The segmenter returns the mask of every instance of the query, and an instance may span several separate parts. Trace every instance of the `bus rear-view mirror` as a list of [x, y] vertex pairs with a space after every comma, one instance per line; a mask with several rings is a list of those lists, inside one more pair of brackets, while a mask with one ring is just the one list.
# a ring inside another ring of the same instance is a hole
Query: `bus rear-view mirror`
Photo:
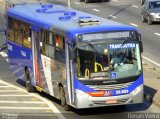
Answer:
[[141, 34], [139, 34], [139, 41], [140, 51], [142, 54], [143, 50], [143, 44], [141, 38]]

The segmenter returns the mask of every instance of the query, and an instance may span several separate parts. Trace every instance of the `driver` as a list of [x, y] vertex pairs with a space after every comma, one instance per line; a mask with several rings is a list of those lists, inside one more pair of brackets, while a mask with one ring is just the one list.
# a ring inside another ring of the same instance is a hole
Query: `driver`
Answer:
[[126, 54], [120, 51], [119, 51], [117, 52], [116, 52], [114, 56], [112, 58], [110, 64], [111, 69], [115, 68], [120, 65], [120, 66], [124, 64], [127, 60], [126, 56], [124, 55]]

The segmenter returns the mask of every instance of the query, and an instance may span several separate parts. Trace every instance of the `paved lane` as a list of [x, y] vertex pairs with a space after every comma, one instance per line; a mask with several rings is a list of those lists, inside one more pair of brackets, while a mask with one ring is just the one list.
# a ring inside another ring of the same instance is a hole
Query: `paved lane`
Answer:
[[[154, 23], [156, 24], [150, 25], [141, 22], [141, 10], [142, 6], [140, 4], [140, 0], [111, 0], [111, 2], [107, 3], [100, 2], [98, 3], [90, 3], [86, 4], [84, 3], [80, 3], [79, 0], [73, 0], [72, 5], [73, 8], [83, 11], [100, 16], [101, 17], [107, 18], [126, 24], [131, 25], [135, 27], [140, 31], [142, 35], [142, 39], [144, 46], [144, 51], [143, 55], [156, 62], [160, 64], [160, 52], [159, 54], [160, 48], [159, 46], [160, 42], [160, 24]], [[58, 0], [54, 0], [56, 1]], [[61, 3], [60, 1], [59, 3]]]
[[39, 112], [43, 113], [48, 112], [52, 113], [53, 112], [51, 108], [50, 108], [46, 102], [44, 102], [31, 94], [27, 93], [27, 91], [23, 90], [1, 80], [0, 81], [0, 112], [10, 112], [23, 113], [27, 111], [28, 113], [28, 110], [32, 110], [31, 113], [39, 113]]

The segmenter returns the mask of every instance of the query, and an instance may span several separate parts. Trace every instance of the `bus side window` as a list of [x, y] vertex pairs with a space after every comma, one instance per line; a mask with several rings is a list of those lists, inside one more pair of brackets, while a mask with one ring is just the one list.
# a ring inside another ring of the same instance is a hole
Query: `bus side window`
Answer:
[[56, 55], [55, 55], [57, 60], [64, 62], [65, 56], [65, 41], [64, 37], [60, 35], [56, 35], [55, 38], [56, 36]]
[[47, 35], [49, 35], [48, 40], [48, 52], [49, 50], [48, 55], [49, 57], [54, 58], [55, 54], [55, 47], [54, 43], [55, 41], [54, 36], [52, 32], [48, 32], [50, 33]]
[[30, 25], [26, 23], [23, 23], [23, 45], [28, 48], [31, 48], [31, 43], [30, 30]]
[[10, 17], [8, 17], [8, 40], [14, 41], [14, 19]]
[[21, 45], [22, 45], [22, 22], [18, 20], [15, 20], [14, 23], [14, 30], [15, 30], [14, 34], [14, 38], [15, 42]]
[[41, 54], [45, 55], [45, 47], [44, 38], [45, 40], [44, 35], [44, 30], [41, 30], [41, 34], [40, 43], [40, 50]]
[[51, 58], [54, 58], [55, 46], [54, 44], [55, 40], [53, 36], [53, 33], [48, 31], [42, 30], [41, 31], [41, 35], [40, 48], [41, 54], [45, 55]]

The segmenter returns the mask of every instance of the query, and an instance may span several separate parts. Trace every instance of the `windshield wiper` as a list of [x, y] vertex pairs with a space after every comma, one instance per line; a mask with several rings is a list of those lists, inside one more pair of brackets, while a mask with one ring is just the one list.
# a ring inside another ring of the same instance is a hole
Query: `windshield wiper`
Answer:
[[126, 43], [130, 42], [130, 40], [126, 40], [122, 42], [121, 49]]
[[97, 52], [97, 49], [92, 43], [88, 42], [86, 43]]

